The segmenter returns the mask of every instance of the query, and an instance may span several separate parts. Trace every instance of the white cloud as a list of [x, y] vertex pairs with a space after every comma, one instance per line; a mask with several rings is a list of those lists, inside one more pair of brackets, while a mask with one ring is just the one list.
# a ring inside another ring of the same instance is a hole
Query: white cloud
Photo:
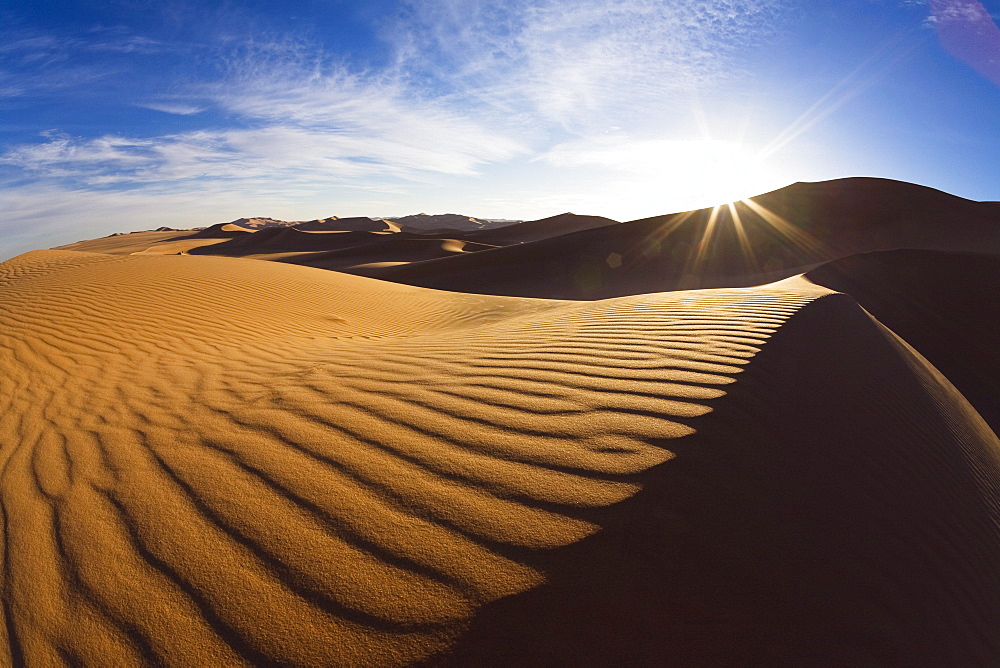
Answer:
[[83, 44], [82, 47], [90, 51], [101, 52], [137, 54], [145, 54], [158, 53], [164, 50], [164, 45], [157, 41], [141, 36], [127, 35], [117, 35], [112, 39], [99, 40]]
[[12, 165], [39, 179], [70, 181], [79, 186], [143, 185], [161, 190], [190, 186], [191, 179], [237, 182], [329, 183], [333, 179], [349, 182], [364, 179], [421, 179], [423, 174], [473, 175], [482, 162], [510, 157], [518, 148], [513, 142], [473, 129], [462, 132], [432, 119], [408, 118], [403, 115], [398, 128], [379, 132], [371, 127], [347, 127], [335, 131], [279, 125], [250, 129], [193, 132], [149, 138], [105, 136], [94, 139], [76, 139], [63, 135], [53, 136], [43, 143], [20, 146], [0, 157], [0, 164]]
[[5, 85], [1, 98], [26, 98], [56, 94], [65, 95], [70, 91], [92, 95], [102, 87], [110, 85], [127, 70], [132, 56], [162, 53], [170, 50], [166, 45], [148, 38], [131, 34], [123, 29], [92, 31], [86, 34], [60, 35], [41, 34], [29, 30], [11, 28], [0, 31], [0, 81], [13, 80], [15, 85]]
[[952, 23], [973, 23], [988, 22], [992, 24], [992, 17], [982, 4], [975, 0], [931, 0], [931, 15], [926, 19], [929, 23], [940, 25]]
[[186, 116], [201, 113], [207, 109], [203, 106], [178, 102], [162, 102], [152, 101], [150, 102], [137, 103], [136, 106], [170, 114]]
[[[247, 214], [250, 202], [316, 200], [350, 188], [358, 192], [350, 201], [385, 206], [386, 196], [409, 193], [418, 209], [421, 193], [502, 172], [514, 184], [519, 160], [540, 156], [531, 173], [541, 174], [540, 166], [606, 171], [611, 177], [588, 181], [565, 199], [581, 198], [577, 211], [594, 202], [609, 204], [657, 182], [639, 179], [628, 164], [653, 162], [670, 147], [638, 129], [677, 111], [683, 93], [719, 83], [734, 74], [734, 50], [770, 35], [787, 0], [517, 0], [504, 4], [483, 0], [416, 0], [383, 35], [396, 60], [376, 72], [349, 67], [301, 39], [220, 44], [213, 60], [220, 72], [219, 79], [171, 86], [169, 92], [123, 102], [191, 119], [201, 129], [150, 136], [104, 135], [85, 139], [52, 132], [36, 143], [12, 147], [0, 156], [0, 163], [29, 183], [4, 192], [7, 202], [37, 226], [101, 219], [101, 210], [123, 221], [117, 229], [196, 224], [189, 216], [233, 206], [220, 220]], [[9, 81], [11, 90], [31, 92], [109, 76], [109, 69], [67, 77], [71, 51], [151, 53], [178, 47], [107, 29], [67, 46], [45, 36], [27, 35], [9, 50], [14, 57], [39, 63], [32, 76]], [[169, 213], [153, 222], [128, 224], [130, 212], [139, 210], [143, 197]], [[535, 182], [522, 198], [541, 202], [547, 183]], [[28, 208], [36, 205], [46, 213], [46, 223]], [[586, 188], [601, 182], [600, 196]], [[620, 128], [610, 138], [603, 135], [610, 127]]]
[[399, 67], [415, 79], [429, 78], [459, 97], [473, 96], [481, 102], [533, 115], [580, 133], [645, 114], [653, 115], [672, 104], [676, 93], [716, 83], [733, 71], [730, 57], [737, 45], [747, 46], [767, 36], [785, 3], [780, 0], [545, 0], [519, 0], [503, 6], [489, 0], [441, 0], [434, 2], [415, 2], [393, 37], [403, 41]]
[[277, 127], [321, 138], [321, 145], [335, 145], [355, 158], [367, 159], [409, 170], [473, 174], [477, 165], [506, 159], [523, 152], [525, 148], [502, 128], [406, 86], [392, 75], [367, 76], [351, 73], [336, 65], [314, 61], [293, 50], [289, 53], [273, 48], [230, 66], [230, 78], [222, 84], [208, 88], [205, 93], [216, 104], [231, 113], [245, 118], [272, 123]]
[[[47, 168], [60, 177], [75, 164], [107, 182], [111, 168], [121, 181], [205, 177], [232, 178], [236, 162], [253, 174], [287, 164], [290, 157], [333, 174], [355, 174], [378, 169], [397, 176], [422, 172], [474, 175], [479, 167], [526, 153], [531, 144], [544, 146], [553, 131], [584, 136], [673, 106], [675, 92], [709, 84], [724, 76], [731, 43], [752, 41], [768, 28], [783, 0], [537, 0], [516, 0], [505, 5], [485, 0], [422, 0], [412, 6], [390, 36], [399, 54], [396, 65], [378, 73], [350, 71], [301, 41], [250, 42], [222, 56], [224, 79], [190, 89], [187, 94], [138, 102], [138, 106], [171, 114], [191, 116], [216, 106], [256, 128], [247, 130], [205, 128], [202, 132], [156, 137], [107, 137], [77, 141], [64, 137], [7, 152], [2, 161], [44, 175]], [[155, 50], [159, 43], [115, 30], [102, 30], [85, 47], [92, 50]], [[9, 47], [21, 53], [61, 59], [67, 49], [46, 36], [31, 36]]]
[[199, 86], [188, 95], [142, 103], [144, 107], [188, 116], [213, 106], [238, 119], [239, 126], [149, 137], [105, 136], [87, 139], [52, 133], [41, 143], [15, 147], [0, 157], [0, 162], [28, 172], [35, 178], [69, 180], [76, 186], [144, 185], [162, 191], [187, 186], [192, 179], [238, 182], [328, 183], [333, 179], [341, 185], [358, 185], [367, 178], [376, 190], [388, 179], [422, 180], [426, 174], [475, 175], [483, 165], [525, 153], [527, 149], [516, 139], [434, 99], [422, 99], [391, 77], [366, 77], [317, 60], [299, 47], [270, 44], [254, 46], [227, 63], [225, 80]]

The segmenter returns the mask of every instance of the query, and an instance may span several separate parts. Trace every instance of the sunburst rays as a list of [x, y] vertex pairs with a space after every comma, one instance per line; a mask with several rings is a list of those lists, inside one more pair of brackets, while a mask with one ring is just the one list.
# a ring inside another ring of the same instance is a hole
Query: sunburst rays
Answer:
[[676, 214], [669, 217], [651, 233], [645, 236], [630, 255], [632, 265], [661, 255], [676, 262], [682, 290], [703, 287], [709, 275], [715, 281], [721, 276], [760, 276], [766, 278], [776, 271], [786, 270], [793, 266], [806, 266], [817, 258], [830, 255], [834, 251], [800, 222], [793, 222], [784, 211], [771, 202], [766, 205], [758, 198], [745, 198], [704, 209]]

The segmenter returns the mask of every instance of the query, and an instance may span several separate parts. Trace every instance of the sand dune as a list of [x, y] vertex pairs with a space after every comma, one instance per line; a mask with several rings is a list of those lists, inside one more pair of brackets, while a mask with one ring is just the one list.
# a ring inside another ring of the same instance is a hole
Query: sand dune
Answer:
[[425, 234], [429, 233], [433, 234], [440, 230], [459, 231], [468, 231], [481, 230], [491, 226], [491, 222], [459, 214], [430, 214], [422, 213], [413, 215], [389, 218], [388, 220], [400, 227], [404, 231]]
[[732, 205], [668, 215], [597, 228], [472, 255], [433, 260], [384, 270], [378, 278], [434, 288], [492, 294], [575, 299], [595, 299], [666, 290], [757, 285], [795, 275], [829, 261], [856, 253], [907, 248], [1000, 254], [1000, 205], [966, 200], [922, 186], [881, 179], [854, 178], [816, 183], [800, 183]]
[[810, 280], [835, 290], [848, 293], [867, 310], [921, 353], [954, 384], [996, 431], [1000, 433], [1000, 284], [1000, 256], [910, 249], [855, 255], [819, 267], [808, 273]]
[[800, 278], [760, 287], [636, 295], [592, 303], [441, 292], [289, 264], [217, 257], [42, 251], [0, 264], [0, 408], [4, 634], [11, 661], [31, 665], [402, 665], [415, 662], [462, 665], [770, 663], [987, 665], [999, 658], [1000, 443], [963, 397], [931, 366], [849, 300]]
[[[455, 239], [413, 238], [405, 233], [401, 233], [337, 250], [319, 253], [313, 252], [293, 254], [282, 257], [280, 261], [309, 266], [360, 274], [367, 264], [389, 263], [393, 266], [432, 259], [451, 256], [460, 253], [469, 253], [496, 247]], [[207, 250], [210, 255], [216, 253], [215, 248]], [[272, 259], [263, 255], [261, 259]]]
[[835, 295], [811, 302], [787, 320], [706, 416], [691, 424], [698, 432], [664, 444], [676, 458], [639, 475], [643, 491], [604, 512], [601, 532], [545, 557], [548, 584], [487, 607], [448, 654], [455, 665], [884, 665], [987, 666], [1000, 658], [1000, 535], [998, 531], [1000, 442], [942, 375], [845, 296]]
[[[495, 247], [457, 239], [442, 239], [404, 232], [393, 233], [331, 230], [324, 232], [301, 231], [297, 227], [264, 231], [225, 242], [199, 246], [190, 245], [189, 251], [194, 254], [219, 255], [277, 261], [354, 273], [363, 273], [367, 270], [450, 256]], [[154, 252], [160, 244], [143, 252]]]
[[542, 240], [588, 229], [619, 224], [618, 221], [598, 216], [579, 215], [571, 213], [564, 213], [552, 217], [531, 221], [524, 221], [517, 224], [479, 230], [467, 233], [464, 238], [487, 244], [503, 246]]
[[199, 232], [186, 231], [182, 232], [172, 231], [143, 231], [116, 235], [78, 242], [60, 247], [60, 249], [120, 255], [126, 255], [156, 247], [162, 244], [172, 245], [179, 241], [189, 241], [193, 245], [204, 243], [217, 243], [220, 237], [211, 237], [203, 238]]
[[391, 228], [386, 221], [364, 217], [334, 218], [301, 222], [293, 224], [295, 229], [312, 232], [319, 231], [350, 231], [373, 232], [388, 232]]
[[402, 231], [391, 222], [365, 218], [361, 219], [333, 219], [329, 221], [312, 221], [291, 226], [273, 226], [255, 230], [224, 223], [196, 231], [138, 232], [78, 242], [62, 246], [57, 249], [124, 255], [133, 254], [203, 254], [279, 261], [351, 272], [356, 265], [390, 262], [394, 265], [452, 256], [457, 253], [468, 253], [497, 247], [463, 238], [449, 239]]
[[234, 223], [219, 223], [197, 231], [191, 235], [199, 238], [220, 239], [225, 239], [232, 238], [255, 232], [258, 229]]
[[17, 665], [365, 665], [884, 665], [985, 666], [1000, 663], [1000, 494], [999, 385], [1000, 208], [878, 178], [794, 185], [735, 205], [623, 223], [573, 213], [487, 230], [473, 218], [445, 235], [408, 233], [400, 222], [331, 218], [294, 225], [273, 221], [120, 235], [22, 255], [0, 265], [0, 515], [3, 531], [1, 662]]
[[233, 256], [244, 256], [250, 254], [263, 254], [273, 252], [306, 251], [321, 251], [339, 249], [356, 244], [376, 241], [381, 237], [379, 232], [359, 230], [334, 230], [312, 231], [300, 230], [294, 227], [264, 229], [252, 234], [239, 236], [203, 249], [205, 253]]
[[282, 227], [290, 225], [291, 223], [269, 217], [258, 216], [236, 219], [228, 224], [244, 228], [256, 230], [278, 226]]
[[[257, 231], [230, 223], [195, 232], [140, 233], [68, 245], [64, 249], [102, 252], [193, 253], [270, 259], [363, 274], [412, 285], [472, 293], [548, 298], [597, 299], [667, 290], [752, 286], [780, 280], [854, 254], [907, 248], [1000, 255], [1000, 204], [970, 201], [926, 187], [884, 179], [852, 178], [815, 183], [801, 183], [732, 204], [617, 224], [608, 218], [563, 214], [544, 219], [490, 227], [483, 221], [453, 214], [409, 216], [390, 221], [365, 218], [327, 219], [294, 224], [266, 219]], [[437, 229], [452, 222], [457, 229]], [[464, 242], [460, 253], [451, 250]]]

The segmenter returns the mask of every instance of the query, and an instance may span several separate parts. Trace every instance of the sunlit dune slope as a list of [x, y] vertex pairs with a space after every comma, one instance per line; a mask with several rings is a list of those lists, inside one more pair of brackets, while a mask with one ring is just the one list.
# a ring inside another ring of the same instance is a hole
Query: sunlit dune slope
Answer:
[[466, 256], [445, 258], [384, 269], [379, 278], [435, 288], [493, 294], [593, 299], [665, 290], [756, 285], [795, 275], [822, 263], [855, 253], [908, 248], [1000, 254], [1000, 204], [969, 201], [922, 186], [881, 179], [854, 178], [816, 183], [800, 183], [735, 204], [602, 227]]
[[[116, 255], [146, 254], [153, 255], [170, 255], [183, 254], [204, 246], [212, 246], [218, 243], [220, 239], [218, 235], [206, 237], [197, 232], [183, 231], [145, 231], [126, 234], [122, 234], [74, 243], [54, 249], [101, 253]], [[252, 232], [245, 231], [233, 234], [249, 234]]]
[[34, 665], [400, 665], [420, 661], [472, 665], [513, 661], [587, 664], [816, 659], [907, 662], [917, 656], [942, 665], [971, 665], [1000, 659], [996, 437], [948, 382], [848, 299], [800, 279], [756, 288], [640, 295], [590, 303], [438, 292], [305, 267], [232, 258], [44, 251], [0, 263], [0, 515], [3, 521], [3, 637], [12, 663]]
[[785, 323], [707, 415], [694, 423], [698, 433], [666, 444], [676, 458], [639, 476], [644, 491], [604, 512], [601, 533], [544, 557], [549, 584], [486, 607], [449, 655], [452, 665], [725, 665], [856, 666], [860, 665], [995, 666], [1000, 652], [1000, 442], [957, 391], [932, 366], [845, 296], [835, 295], [809, 303]]
[[[262, 259], [275, 259], [284, 262], [365, 275], [368, 263], [407, 263], [452, 256], [459, 253], [470, 253], [495, 247], [456, 239], [442, 239], [413, 236], [403, 232], [348, 246], [342, 249], [319, 252], [286, 253], [279, 258], [265, 255], [253, 256]], [[209, 249], [209, 254], [215, 254], [214, 247]]]
[[234, 223], [219, 223], [191, 233], [191, 236], [196, 238], [223, 239], [238, 237], [246, 234], [250, 234], [259, 231], [255, 228], [247, 227]]
[[443, 214], [430, 214], [423, 213], [392, 218], [391, 222], [405, 231], [420, 233], [432, 233], [437, 230], [447, 230], [455, 232], [480, 230], [491, 225], [489, 221], [478, 219], [464, 215], [447, 213]]
[[276, 228], [259, 232], [222, 243], [190, 249], [193, 254], [219, 255], [271, 260], [350, 272], [358, 265], [377, 262], [411, 262], [450, 256], [493, 247], [456, 239], [438, 239], [405, 232], [389, 233], [354, 231], [301, 232], [298, 228]]
[[[188, 231], [144, 231], [125, 234], [117, 234], [100, 238], [78, 242], [59, 247], [58, 250], [68, 250], [125, 255], [146, 250], [152, 247], [157, 247], [161, 245], [170, 245], [179, 240], [188, 241], [195, 245], [202, 243], [217, 243], [220, 237], [201, 237], [200, 233]], [[248, 230], [241, 233], [232, 234], [247, 234], [252, 232]]]
[[117, 255], [140, 254], [152, 255], [203, 254], [277, 261], [362, 274], [366, 273], [372, 263], [409, 263], [490, 249], [497, 247], [461, 238], [436, 238], [394, 229], [391, 223], [362, 218], [304, 222], [295, 226], [274, 226], [255, 230], [231, 224], [220, 224], [200, 231], [136, 232], [73, 243], [54, 249], [104, 253]]

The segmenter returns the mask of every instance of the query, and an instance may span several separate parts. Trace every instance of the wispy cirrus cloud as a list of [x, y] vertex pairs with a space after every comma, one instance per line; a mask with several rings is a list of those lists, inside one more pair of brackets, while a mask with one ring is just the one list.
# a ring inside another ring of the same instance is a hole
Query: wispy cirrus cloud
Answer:
[[[245, 42], [220, 55], [222, 75], [214, 81], [192, 83], [168, 100], [143, 100], [135, 105], [170, 114], [190, 116], [216, 107], [241, 125], [255, 128], [206, 128], [202, 131], [151, 137], [105, 137], [74, 139], [61, 134], [39, 144], [14, 148], [1, 158], [8, 165], [19, 165], [37, 176], [79, 174], [108, 184], [112, 170], [118, 182], [202, 178], [233, 179], [238, 163], [245, 175], [283, 169], [293, 160], [336, 176], [378, 171], [395, 176], [425, 172], [471, 175], [481, 166], [546, 148], [551, 131], [584, 136], [598, 126], [627, 127], [636, 115], [655, 115], [676, 93], [712, 83], [725, 75], [728, 45], [761, 36], [783, 2], [762, 0], [688, 0], [666, 3], [644, 0], [581, 1], [521, 0], [505, 5], [482, 1], [443, 0], [410, 4], [390, 31], [398, 55], [393, 65], [379, 72], [352, 72], [328, 55], [299, 41]], [[56, 60], [67, 49], [40, 36], [19, 41], [16, 51]], [[99, 48], [155, 48], [155, 42], [120, 33]]]
[[936, 29], [941, 45], [958, 59], [1000, 87], [1000, 28], [983, 5], [976, 0], [929, 0], [930, 15], [926, 21]]
[[[449, 135], [447, 127], [413, 120], [402, 124], [400, 137], [364, 133], [365, 127], [335, 132], [288, 126], [194, 132], [148, 138], [105, 136], [92, 139], [76, 139], [64, 135], [50, 137], [47, 142], [15, 148], [0, 158], [0, 164], [15, 166], [44, 180], [55, 180], [81, 188], [97, 188], [146, 186], [162, 191], [189, 188], [191, 180], [216, 180], [220, 187], [234, 182], [273, 181], [327, 186], [334, 179], [350, 181], [369, 177], [415, 179], [428, 172], [457, 175], [474, 175], [477, 166], [487, 159], [505, 157], [516, 149], [515, 143], [486, 136], [469, 145], [470, 135]], [[436, 147], [404, 136], [407, 129], [425, 136], [437, 132], [443, 143]]]
[[0, 31], [0, 95], [4, 107], [29, 102], [34, 98], [58, 96], [85, 91], [90, 95], [99, 95], [102, 90], [113, 89], [123, 84], [116, 79], [129, 72], [135, 58], [176, 53], [176, 48], [162, 42], [140, 35], [133, 34], [121, 27], [109, 28], [99, 27], [69, 35], [44, 34], [32, 29], [10, 28]]
[[164, 113], [183, 116], [187, 116], [200, 113], [206, 110], [205, 106], [181, 102], [159, 101], [155, 101], [136, 102], [136, 106]]
[[975, 0], [929, 0], [931, 12], [927, 20], [930, 24], [963, 23], [975, 23], [987, 21], [992, 22], [992, 18], [988, 10], [979, 2]]
[[778, 0], [682, 0], [667, 3], [654, 0], [523, 0], [502, 4], [481, 0], [446, 0], [438, 2], [414, 2], [393, 36], [402, 40], [399, 67], [415, 80], [429, 80], [457, 98], [474, 98], [485, 105], [497, 105], [583, 133], [595, 125], [621, 124], [643, 114], [653, 115], [675, 103], [677, 93], [707, 86], [734, 75], [732, 56], [736, 50], [768, 38], [788, 3]]
[[[240, 191], [246, 204], [282, 190], [315, 200], [337, 187], [377, 193], [481, 177], [491, 169], [542, 156], [549, 166], [581, 158], [583, 148], [608, 160], [615, 153], [593, 140], [612, 127], [620, 145], [657, 147], [648, 129], [679, 108], [678, 96], [734, 77], [737, 50], [772, 35], [787, 4], [784, 0], [519, 0], [501, 4], [482, 0], [423, 0], [405, 3], [397, 16], [383, 22], [381, 49], [390, 54], [379, 69], [360, 69], [299, 35], [225, 39], [198, 44], [166, 42], [119, 29], [101, 29], [68, 38], [25, 33], [5, 48], [18, 73], [0, 81], [19, 95], [88, 87], [88, 95], [106, 93], [113, 104], [159, 112], [177, 119], [170, 132], [123, 132], [112, 128], [79, 136], [57, 129], [0, 152], [0, 163], [24, 188], [18, 207], [34, 197], [86, 200], [88, 208], [110, 203], [113, 191], [190, 200], [193, 211], [201, 201]], [[158, 79], [156, 84], [129, 91], [116, 73], [165, 54], [210, 63], [195, 76]], [[78, 66], [80, 53], [96, 60], [94, 67]]]
[[243, 46], [227, 58], [224, 78], [191, 86], [188, 96], [174, 95], [168, 102], [142, 101], [140, 106], [178, 115], [190, 115], [213, 108], [224, 113], [232, 126], [155, 136], [135, 137], [108, 134], [94, 138], [80, 138], [54, 132], [44, 133], [42, 142], [14, 147], [0, 157], [0, 163], [23, 171], [38, 179], [55, 179], [76, 187], [148, 186], [163, 190], [188, 187], [190, 179], [213, 180], [230, 185], [235, 181], [277, 180], [289, 183], [329, 184], [331, 179], [354, 180], [365, 178], [422, 179], [424, 174], [475, 175], [479, 166], [525, 153], [526, 148], [516, 140], [435, 99], [422, 98], [392, 76], [351, 73], [335, 63], [293, 45], [273, 44]]
[[496, 119], [453, 104], [448, 100], [409, 85], [395, 71], [371, 72], [352, 72], [335, 62], [278, 44], [256, 49], [229, 64], [225, 80], [204, 87], [203, 92], [213, 103], [235, 116], [324, 136], [333, 144], [352, 147], [355, 156], [416, 171], [422, 170], [454, 174], [473, 174], [477, 165], [508, 159], [526, 150], [511, 128], [497, 123]]

